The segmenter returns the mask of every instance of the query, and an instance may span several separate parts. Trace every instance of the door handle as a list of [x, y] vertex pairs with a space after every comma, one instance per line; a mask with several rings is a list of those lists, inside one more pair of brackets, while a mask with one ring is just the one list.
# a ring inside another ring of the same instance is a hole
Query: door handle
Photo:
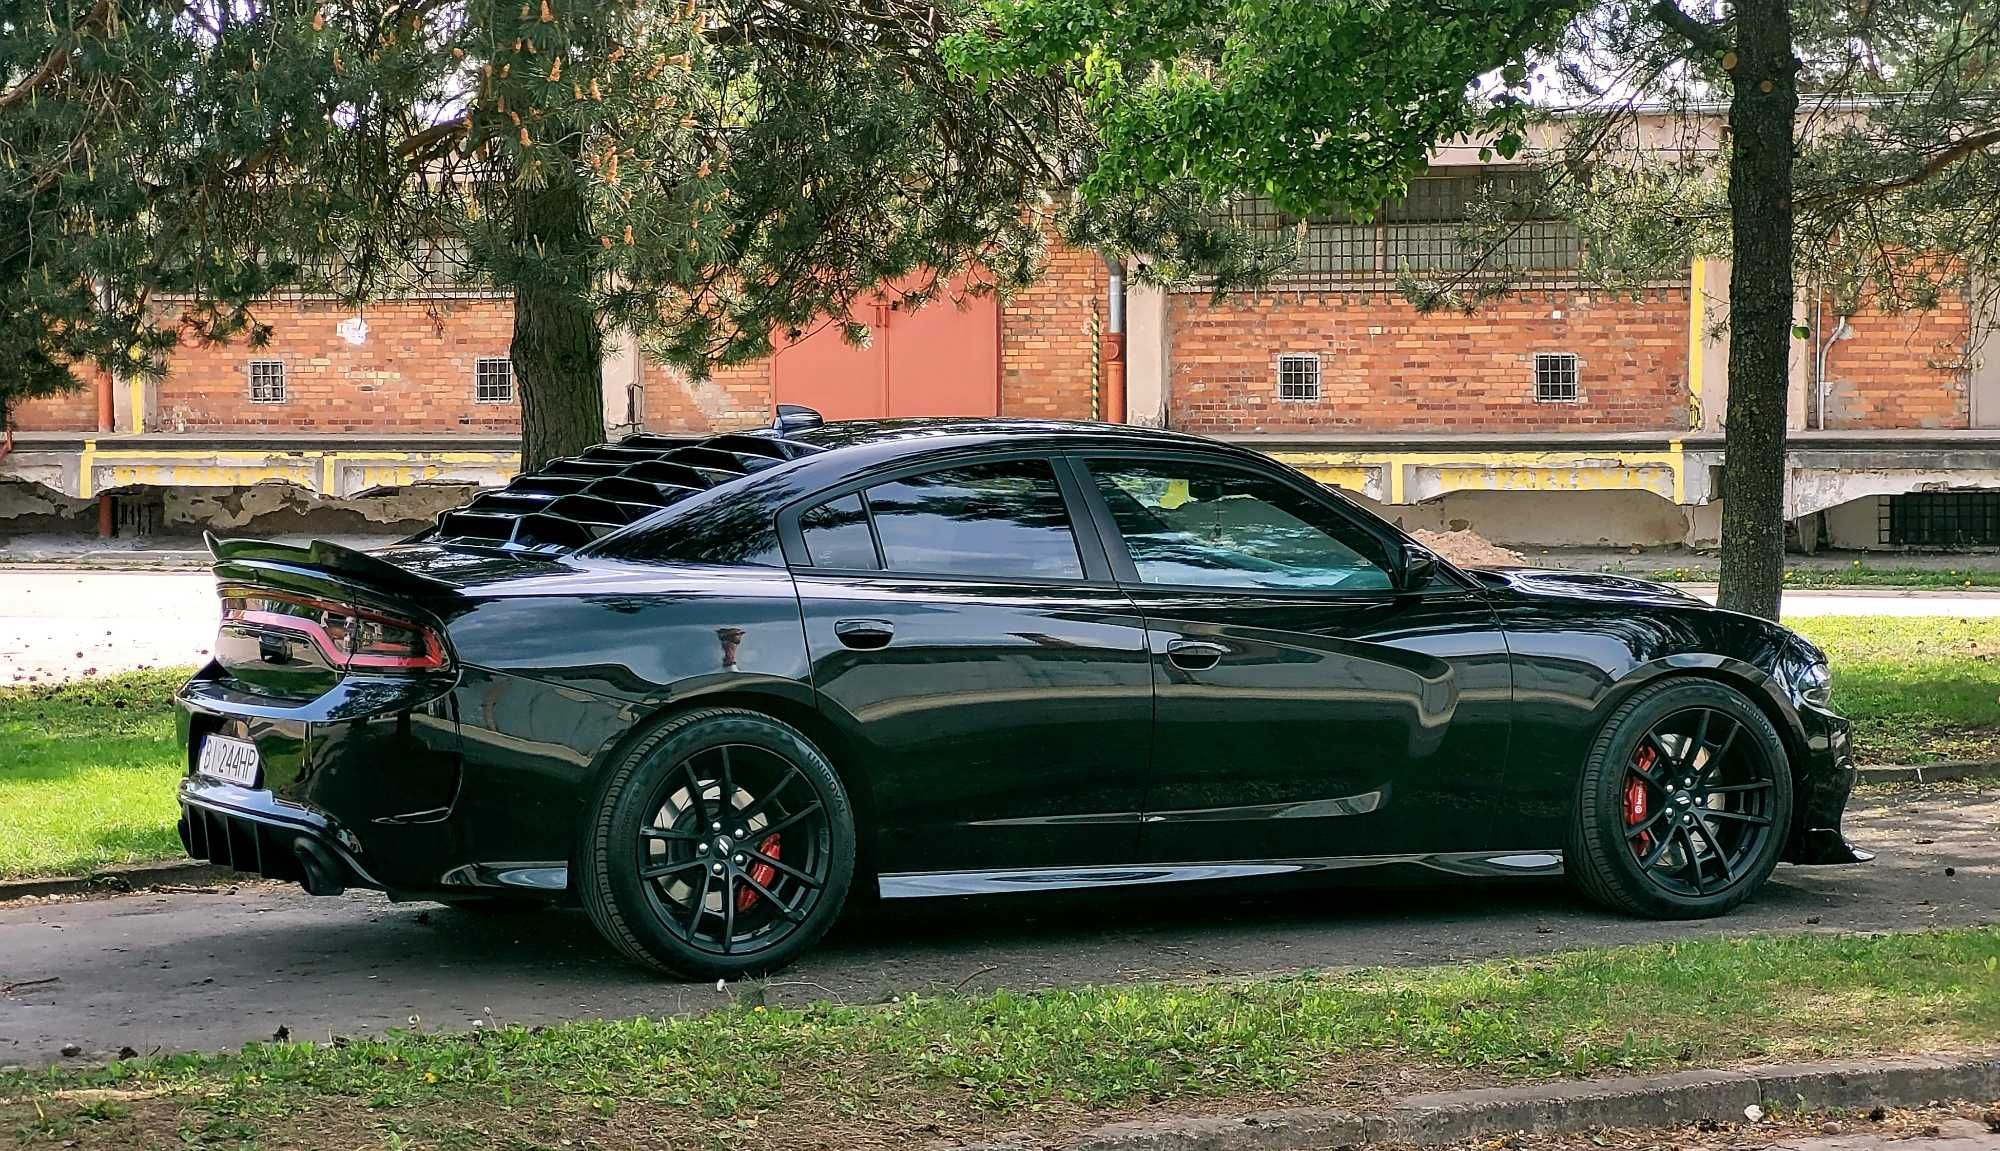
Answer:
[[1180, 639], [1168, 641], [1166, 648], [1167, 660], [1175, 666], [1187, 671], [1201, 671], [1214, 668], [1228, 649], [1222, 645], [1210, 642]]
[[885, 647], [893, 637], [894, 625], [889, 621], [877, 619], [845, 619], [834, 622], [834, 634], [844, 646], [859, 650], [873, 650]]

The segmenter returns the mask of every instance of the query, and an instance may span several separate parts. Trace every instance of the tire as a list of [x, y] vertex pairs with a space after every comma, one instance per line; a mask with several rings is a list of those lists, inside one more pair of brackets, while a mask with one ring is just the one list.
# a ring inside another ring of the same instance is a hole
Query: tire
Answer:
[[1593, 900], [1615, 911], [1658, 919], [1692, 919], [1723, 915], [1755, 894], [1777, 864], [1790, 825], [1793, 799], [1792, 776], [1783, 740], [1765, 713], [1742, 693], [1709, 679], [1675, 678], [1644, 687], [1614, 710], [1592, 745], [1582, 774], [1566, 869], [1573, 883]]
[[851, 801], [829, 761], [801, 732], [770, 716], [741, 708], [710, 708], [677, 715], [646, 735], [609, 772], [596, 793], [580, 853], [578, 890], [590, 919], [604, 938], [630, 959], [654, 970], [702, 980], [755, 976], [785, 966], [818, 941], [840, 913], [853, 878], [856, 840]]

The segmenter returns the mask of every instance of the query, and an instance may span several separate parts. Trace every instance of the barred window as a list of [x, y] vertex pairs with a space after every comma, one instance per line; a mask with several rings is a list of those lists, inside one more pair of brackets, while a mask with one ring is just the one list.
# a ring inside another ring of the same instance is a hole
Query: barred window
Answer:
[[1579, 400], [1578, 371], [1578, 357], [1572, 353], [1536, 353], [1534, 361], [1535, 383], [1535, 401], [1541, 403], [1570, 403]]
[[283, 403], [287, 400], [286, 390], [285, 365], [282, 360], [251, 360], [248, 365], [250, 399], [255, 403]]
[[1278, 399], [1282, 401], [1315, 402], [1321, 398], [1321, 362], [1317, 354], [1287, 354], [1278, 356], [1277, 366], [1278, 380]]
[[1480, 277], [1513, 277], [1529, 283], [1569, 282], [1582, 263], [1583, 241], [1576, 225], [1560, 217], [1549, 200], [1544, 175], [1538, 172], [1482, 169], [1468, 172], [1436, 171], [1411, 179], [1404, 195], [1387, 202], [1371, 213], [1331, 211], [1304, 218], [1280, 211], [1268, 198], [1248, 197], [1231, 202], [1226, 216], [1276, 252], [1295, 252], [1297, 258], [1277, 271], [1277, 279], [1288, 287], [1337, 287], [1368, 282], [1387, 283], [1406, 273], [1429, 276], [1470, 273]]
[[475, 401], [482, 403], [507, 403], [513, 400], [513, 383], [510, 359], [502, 357], [477, 359], [475, 370]]
[[2000, 490], [1966, 490], [1898, 494], [1880, 498], [1878, 517], [1881, 544], [1954, 549], [2000, 545]]

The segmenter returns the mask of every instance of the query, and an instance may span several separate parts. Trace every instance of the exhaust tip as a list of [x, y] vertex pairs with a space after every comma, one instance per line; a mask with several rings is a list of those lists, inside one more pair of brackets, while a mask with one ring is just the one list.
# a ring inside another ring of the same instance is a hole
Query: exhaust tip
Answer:
[[343, 870], [340, 865], [324, 847], [310, 838], [301, 836], [293, 841], [293, 850], [301, 866], [301, 885], [307, 894], [318, 896], [337, 896], [344, 892]]

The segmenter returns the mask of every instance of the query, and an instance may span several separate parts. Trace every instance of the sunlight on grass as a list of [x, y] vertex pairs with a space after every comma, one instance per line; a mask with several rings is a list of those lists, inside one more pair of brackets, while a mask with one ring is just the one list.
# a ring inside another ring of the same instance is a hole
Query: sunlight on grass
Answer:
[[1826, 651], [1834, 673], [1834, 707], [1855, 721], [1857, 748], [1863, 763], [1919, 763], [1943, 759], [2000, 757], [2000, 619], [1948, 617], [1845, 617], [1801, 617], [1786, 622]]
[[171, 708], [171, 693], [188, 673], [176, 670], [138, 673], [52, 687], [0, 689], [0, 877], [83, 873], [98, 867], [176, 857], [183, 853], [173, 827], [178, 815], [174, 786], [182, 771]]

